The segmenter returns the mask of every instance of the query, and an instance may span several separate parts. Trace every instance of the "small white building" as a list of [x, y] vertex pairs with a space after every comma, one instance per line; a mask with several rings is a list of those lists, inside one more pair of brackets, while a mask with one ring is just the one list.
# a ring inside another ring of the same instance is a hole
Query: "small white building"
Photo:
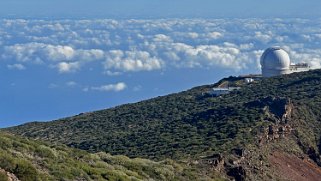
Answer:
[[222, 95], [227, 94], [234, 90], [238, 90], [241, 88], [239, 87], [232, 87], [222, 88], [216, 87], [218, 88], [214, 88], [208, 93], [212, 96], [218, 96]]
[[254, 82], [254, 79], [252, 78], [245, 78], [244, 81], [247, 85], [248, 84]]
[[306, 71], [310, 70], [311, 67], [310, 67], [308, 63], [299, 63], [297, 64], [291, 64], [290, 67], [290, 71], [291, 73], [298, 72]]

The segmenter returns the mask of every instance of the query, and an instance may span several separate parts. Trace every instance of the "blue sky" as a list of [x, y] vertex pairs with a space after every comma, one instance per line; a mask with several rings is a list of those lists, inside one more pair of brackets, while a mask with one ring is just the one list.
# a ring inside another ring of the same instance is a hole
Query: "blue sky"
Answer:
[[277, 1], [232, 0], [218, 1], [209, 0], [193, 1], [156, 1], [134, 0], [129, 1], [77, 0], [62, 1], [30, 0], [9, 0], [0, 2], [0, 61], [0, 127], [10, 126], [32, 121], [45, 121], [101, 109], [185, 90], [194, 86], [213, 83], [226, 76], [260, 72], [259, 59], [264, 49], [273, 45], [280, 45], [288, 51], [293, 62], [307, 61], [315, 68], [321, 67], [321, 53], [319, 49], [321, 40], [321, 20], [317, 10], [321, 2], [311, 0], [307, 2], [291, 0]]
[[2, 0], [0, 3], [0, 11], [2, 16], [14, 15], [19, 16], [27, 16], [39, 18], [39, 16], [64, 17], [90, 17], [94, 18], [98, 16], [101, 17], [124, 18], [135, 17], [139, 18], [180, 17], [263, 17], [270, 16], [274, 17], [287, 16], [295, 16], [299, 17], [306, 16], [319, 16], [320, 14], [319, 8], [321, 4], [320, 0], [311, 0], [307, 1], [299, 0], [241, 0], [156, 0], [72, 0]]

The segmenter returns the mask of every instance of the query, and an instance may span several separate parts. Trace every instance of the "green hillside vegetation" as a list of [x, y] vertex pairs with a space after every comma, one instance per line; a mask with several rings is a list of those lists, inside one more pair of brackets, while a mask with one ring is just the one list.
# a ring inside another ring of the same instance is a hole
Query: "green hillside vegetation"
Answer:
[[[202, 86], [180, 93], [153, 99], [133, 104], [124, 105], [114, 108], [80, 115], [52, 122], [40, 123], [31, 123], [13, 128], [7, 130], [11, 132], [28, 137], [63, 143], [69, 146], [91, 151], [93, 152], [104, 151], [114, 154], [122, 154], [131, 157], [141, 157], [160, 160], [167, 158], [186, 158], [192, 155], [204, 155], [204, 152], [212, 153], [219, 152], [232, 146], [235, 137], [241, 137], [240, 143], [247, 142], [246, 138], [251, 138], [251, 134], [247, 131], [248, 127], [256, 125], [256, 120], [260, 120], [260, 110], [250, 110], [250, 112], [245, 112], [246, 108], [242, 105], [247, 101], [247, 97], [240, 97], [235, 93], [225, 97], [224, 99], [220, 98], [203, 97], [202, 94], [208, 91], [211, 86]], [[244, 112], [245, 116], [236, 114]]]
[[0, 181], [8, 181], [7, 173], [10, 173], [22, 181], [65, 180], [63, 181], [72, 180], [152, 180], [194, 180], [201, 177], [204, 180], [210, 179], [198, 172], [193, 168], [167, 160], [159, 162], [143, 159], [130, 159], [125, 156], [112, 156], [109, 154], [101, 152], [95, 154], [91, 154], [84, 151], [69, 148], [65, 146], [58, 145], [54, 146], [45, 143], [33, 141], [8, 134], [0, 133]]
[[[70, 146], [94, 152], [104, 151], [114, 154], [122, 154], [131, 157], [141, 157], [155, 159], [190, 157], [222, 152], [254, 141], [255, 136], [259, 127], [269, 123], [264, 120], [268, 119], [260, 107], [247, 107], [247, 103], [270, 96], [289, 98], [309, 120], [307, 124], [319, 125], [321, 97], [321, 74], [318, 70], [267, 79], [257, 83], [245, 86], [240, 90], [224, 96], [215, 98], [202, 95], [215, 85], [202, 86], [183, 92], [136, 103], [121, 106], [110, 109], [88, 113], [51, 122], [41, 123], [32, 123], [8, 129], [8, 131], [28, 137], [63, 143]], [[316, 127], [313, 133], [320, 134], [320, 127]]]
[[[88, 113], [47, 123], [31, 123], [9, 129], [11, 132], [29, 137], [63, 143], [70, 146], [94, 152], [105, 151], [114, 154], [123, 154], [132, 157], [142, 157], [154, 159], [175, 158], [187, 157], [191, 155], [200, 155], [220, 152], [232, 148], [237, 145], [242, 145], [253, 141], [259, 127], [267, 123], [261, 107], [249, 107], [245, 105], [250, 102], [270, 96], [289, 98], [302, 111], [310, 111], [309, 115], [304, 114], [306, 118], [316, 118], [307, 122], [319, 125], [321, 96], [321, 74], [319, 70], [302, 73], [298, 73], [264, 80], [256, 84], [245, 86], [240, 90], [224, 96], [215, 98], [202, 95], [215, 85], [197, 87], [187, 91], [132, 104], [125, 105], [110, 109]], [[318, 133], [321, 132], [317, 126], [313, 132]]]
[[[87, 113], [50, 122], [35, 122], [7, 129], [5, 130], [12, 133], [35, 139], [47, 140], [52, 143], [62, 143], [69, 146], [93, 152], [99, 152], [103, 151], [108, 153], [125, 155], [133, 158], [137, 157], [146, 158], [158, 161], [170, 158], [181, 161], [192, 160], [207, 164], [208, 168], [213, 168], [238, 180], [243, 180], [245, 176], [251, 180], [269, 180], [278, 178], [269, 163], [269, 157], [278, 149], [284, 156], [283, 152], [305, 158], [305, 154], [321, 167], [320, 155], [321, 119], [321, 70], [304, 72], [265, 79], [249, 84], [243, 84], [241, 78], [235, 77], [226, 78], [215, 84], [196, 87], [186, 91], [132, 104], [124, 105], [109, 109]], [[211, 88], [228, 84], [232, 86], [241, 86], [241, 89], [219, 97], [213, 97], [206, 94]], [[257, 170], [267, 170], [268, 173], [261, 172]]]

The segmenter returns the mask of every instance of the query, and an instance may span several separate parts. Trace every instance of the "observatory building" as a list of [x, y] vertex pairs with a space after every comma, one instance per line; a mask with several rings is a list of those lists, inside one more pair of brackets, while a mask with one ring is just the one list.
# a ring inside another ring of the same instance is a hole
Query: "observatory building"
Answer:
[[306, 63], [301, 63], [293, 64], [290, 59], [289, 54], [283, 49], [279, 47], [271, 47], [266, 49], [262, 55], [260, 59], [261, 66], [262, 70], [262, 74], [255, 74], [241, 75], [237, 77], [227, 78], [231, 80], [223, 81], [225, 83], [211, 89], [206, 95], [217, 97], [224, 95], [237, 90], [241, 89], [241, 87], [232, 87], [237, 86], [244, 84], [250, 84], [253, 82], [259, 81], [263, 78], [283, 75], [286, 74], [290, 74], [296, 72], [310, 71], [310, 65]]
[[307, 63], [291, 64], [290, 58], [287, 52], [283, 49], [279, 47], [271, 47], [267, 49], [266, 49], [262, 55], [260, 61], [262, 69], [262, 76], [265, 77], [269, 77], [292, 73], [297, 72], [307, 71], [310, 70], [310, 66]]

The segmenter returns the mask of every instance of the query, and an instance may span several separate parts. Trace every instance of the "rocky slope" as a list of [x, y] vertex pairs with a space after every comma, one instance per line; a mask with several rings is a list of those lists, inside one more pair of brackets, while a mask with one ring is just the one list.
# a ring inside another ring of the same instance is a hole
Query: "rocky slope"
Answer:
[[[236, 180], [253, 180], [292, 179], [284, 175], [280, 175], [277, 171], [276, 164], [287, 164], [277, 162], [273, 155], [277, 157], [279, 152], [285, 158], [298, 159], [312, 167], [321, 165], [320, 159], [321, 113], [321, 70], [316, 70], [266, 79], [246, 85], [242, 84], [241, 78], [232, 77], [226, 78], [214, 85], [201, 86], [183, 92], [136, 103], [121, 106], [110, 109], [81, 114], [76, 116], [46, 123], [34, 122], [5, 130], [12, 133], [35, 139], [47, 140], [53, 143], [63, 143], [69, 146], [94, 152], [105, 151], [114, 154], [122, 154], [132, 157], [141, 157], [159, 160], [170, 158], [180, 160], [187, 160], [196, 165], [207, 168], [207, 172], [216, 171]], [[219, 97], [212, 97], [206, 94], [212, 87], [226, 84], [242, 86], [241, 89]], [[314, 169], [311, 174], [319, 174], [318, 169]]]

